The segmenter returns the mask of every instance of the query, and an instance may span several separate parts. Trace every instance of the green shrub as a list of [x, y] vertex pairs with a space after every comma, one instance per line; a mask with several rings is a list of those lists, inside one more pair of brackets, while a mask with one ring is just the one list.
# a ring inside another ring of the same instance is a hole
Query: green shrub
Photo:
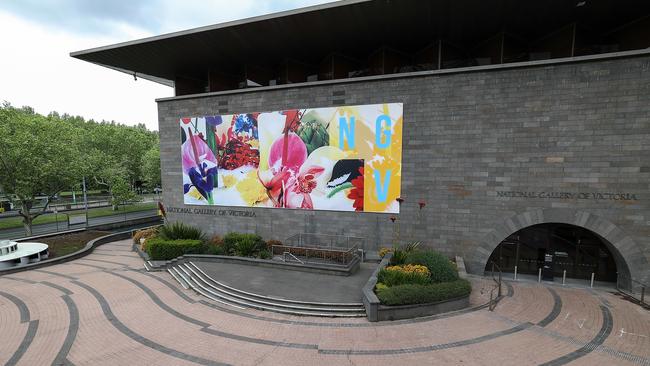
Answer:
[[177, 240], [167, 240], [158, 237], [147, 240], [147, 252], [152, 260], [168, 260], [173, 259], [185, 254], [191, 254], [200, 253], [202, 248], [202, 241], [200, 240], [183, 239]]
[[417, 249], [421, 242], [413, 242], [407, 244], [403, 246], [394, 245], [392, 250], [393, 254], [390, 263], [392, 266], [405, 264], [406, 259], [408, 255], [412, 253], [417, 252]]
[[174, 223], [165, 225], [160, 227], [158, 236], [164, 239], [169, 240], [179, 240], [183, 239], [198, 240], [205, 241], [205, 237], [203, 233], [199, 228], [179, 222]]
[[258, 257], [261, 259], [271, 259], [272, 257], [272, 255], [270, 251], [267, 250], [263, 250], [259, 252]]
[[261, 250], [266, 249], [266, 244], [260, 236], [255, 234], [249, 234], [230, 232], [223, 239], [223, 244], [224, 252], [230, 255], [248, 256], [252, 256]]
[[431, 282], [436, 283], [454, 281], [459, 279], [455, 264], [442, 254], [438, 252], [430, 250], [425, 250], [423, 251], [415, 251], [408, 254], [405, 259], [405, 264], [418, 264], [426, 266], [429, 270], [431, 275]]
[[431, 283], [430, 279], [428, 275], [422, 273], [410, 272], [410, 273], [402, 271], [396, 270], [388, 270], [384, 268], [380, 270], [377, 278], [378, 282], [382, 283], [386, 286], [390, 287], [395, 286], [406, 284], [416, 284], [425, 285]]
[[235, 248], [235, 255], [245, 257], [250, 257], [254, 256], [257, 250], [257, 245], [256, 241], [252, 238], [248, 237], [243, 237], [236, 243]]
[[461, 279], [451, 282], [436, 283], [427, 285], [408, 284], [390, 287], [377, 287], [376, 293], [382, 304], [387, 305], [401, 305], [430, 303], [452, 299], [467, 295], [471, 292], [471, 285], [468, 280]]

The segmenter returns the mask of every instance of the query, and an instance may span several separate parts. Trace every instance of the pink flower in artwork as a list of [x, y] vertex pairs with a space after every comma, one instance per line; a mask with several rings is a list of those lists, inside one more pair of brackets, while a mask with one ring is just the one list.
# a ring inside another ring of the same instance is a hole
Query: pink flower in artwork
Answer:
[[284, 207], [291, 208], [313, 209], [313, 202], [310, 195], [317, 185], [316, 179], [323, 173], [324, 168], [319, 166], [312, 166], [303, 170], [296, 176], [292, 176], [287, 182]]
[[258, 171], [258, 176], [262, 184], [266, 187], [268, 195], [276, 207], [313, 209], [313, 203], [310, 194], [316, 187], [315, 179], [323, 173], [324, 168], [317, 166], [303, 166], [307, 159], [307, 149], [301, 138], [294, 133], [288, 132], [279, 138], [271, 145], [268, 162], [269, 170], [265, 172]]
[[[202, 162], [206, 161], [216, 165], [216, 159], [214, 154], [205, 141], [195, 134], [190, 137], [194, 143], [192, 145], [189, 138], [182, 146], [182, 163], [183, 171], [187, 173], [192, 167], [199, 168], [199, 166]], [[196, 151], [193, 150], [195, 147]]]

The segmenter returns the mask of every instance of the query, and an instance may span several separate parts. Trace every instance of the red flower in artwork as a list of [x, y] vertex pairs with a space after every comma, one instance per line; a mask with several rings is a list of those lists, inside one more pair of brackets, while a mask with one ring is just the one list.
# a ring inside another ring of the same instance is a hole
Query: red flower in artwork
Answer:
[[347, 196], [350, 199], [354, 200], [353, 206], [355, 209], [355, 211], [363, 211], [364, 207], [364, 167], [359, 168], [360, 175], [351, 181], [353, 187], [350, 191]]

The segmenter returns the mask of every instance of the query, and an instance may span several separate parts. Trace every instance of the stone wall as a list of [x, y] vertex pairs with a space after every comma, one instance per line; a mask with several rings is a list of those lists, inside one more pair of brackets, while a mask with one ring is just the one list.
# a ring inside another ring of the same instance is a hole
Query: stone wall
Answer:
[[[404, 199], [398, 221], [401, 241], [417, 240], [451, 255], [464, 256], [469, 272], [480, 273], [493, 249], [509, 234], [528, 225], [545, 222], [564, 222], [589, 228], [609, 240], [634, 277], [650, 282], [650, 104], [650, 56], [447, 74], [433, 74], [342, 83], [314, 84], [288, 88], [272, 88], [191, 98], [171, 98], [159, 101], [159, 114], [164, 201], [167, 207], [194, 208], [183, 204], [178, 118], [214, 114], [267, 111], [297, 108], [396, 102], [404, 103], [402, 194]], [[267, 238], [283, 239], [300, 231], [368, 237], [368, 250], [391, 244], [398, 225], [385, 214], [306, 211], [261, 208], [246, 210], [255, 212], [255, 217], [218, 216], [170, 213], [171, 220], [182, 220], [195, 224], [212, 233], [235, 231], [257, 232]], [[419, 209], [418, 201], [426, 202], [424, 209]]]

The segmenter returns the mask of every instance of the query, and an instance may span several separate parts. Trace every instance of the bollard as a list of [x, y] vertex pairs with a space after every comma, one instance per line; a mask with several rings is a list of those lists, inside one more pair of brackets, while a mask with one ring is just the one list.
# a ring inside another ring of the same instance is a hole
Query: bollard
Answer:
[[514, 266], [514, 279], [516, 282], [517, 278], [517, 266]]
[[538, 273], [538, 282], [542, 283], [541, 282], [542, 268], [539, 268]]
[[592, 273], [591, 278], [591, 280], [590, 287], [593, 288], [595, 273]]
[[565, 285], [566, 274], [566, 270], [563, 271], [562, 285]]

